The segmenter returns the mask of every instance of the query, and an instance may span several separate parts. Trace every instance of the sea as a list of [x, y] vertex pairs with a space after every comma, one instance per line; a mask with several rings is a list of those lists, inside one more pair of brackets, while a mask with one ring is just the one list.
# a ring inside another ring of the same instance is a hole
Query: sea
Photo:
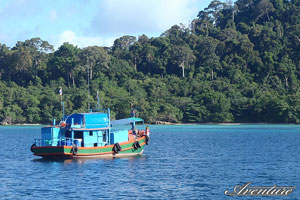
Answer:
[[[40, 126], [0, 126], [0, 199], [57, 199], [176, 199], [225, 200], [236, 199], [240, 200], [257, 199], [300, 199], [300, 125], [294, 125], [150, 125], [150, 142], [145, 148], [143, 155], [134, 157], [103, 159], [49, 160], [45, 160], [32, 155], [30, 148], [36, 138], [40, 138]], [[267, 197], [255, 196], [231, 196], [225, 195], [225, 190], [229, 193], [234, 193], [234, 188], [239, 188], [248, 183], [256, 187], [289, 187], [293, 188], [291, 193], [284, 197], [276, 196]]]

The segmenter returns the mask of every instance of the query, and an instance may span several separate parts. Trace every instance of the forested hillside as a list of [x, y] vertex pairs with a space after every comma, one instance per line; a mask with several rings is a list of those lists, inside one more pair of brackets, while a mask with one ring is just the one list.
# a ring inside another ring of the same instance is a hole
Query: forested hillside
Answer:
[[77, 112], [86, 112], [88, 108], [88, 75], [90, 80], [90, 106], [95, 109], [97, 102], [96, 95], [99, 90], [101, 107], [110, 107], [114, 118], [128, 117], [131, 109], [136, 109], [139, 116], [149, 122], [159, 121], [200, 123], [205, 122], [249, 122], [300, 123], [300, 0], [239, 0], [232, 4], [213, 0], [209, 6], [198, 14], [189, 26], [175, 25], [158, 37], [150, 38], [144, 35], [138, 37], [124, 36], [116, 40], [111, 48], [94, 46], [81, 49], [67, 42], [54, 51], [53, 46], [39, 37], [19, 42], [12, 48], [0, 43], [0, 122], [15, 123], [49, 123], [53, 117], [57, 119], [62, 118], [62, 110], [60, 102], [59, 88], [62, 87], [66, 113]]

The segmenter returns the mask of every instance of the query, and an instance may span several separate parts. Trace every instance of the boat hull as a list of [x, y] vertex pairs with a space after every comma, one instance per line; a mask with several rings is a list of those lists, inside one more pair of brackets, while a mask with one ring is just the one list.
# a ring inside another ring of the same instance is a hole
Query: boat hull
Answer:
[[36, 156], [40, 156], [44, 158], [84, 158], [107, 157], [114, 157], [135, 156], [140, 155], [143, 153], [144, 147], [146, 144], [146, 140], [145, 136], [142, 137], [136, 140], [140, 143], [140, 148], [136, 149], [134, 147], [134, 142], [136, 141], [128, 141], [119, 143], [122, 149], [119, 152], [115, 153], [114, 149], [114, 145], [110, 145], [99, 147], [76, 147], [78, 148], [76, 154], [74, 153], [73, 146], [54, 146], [34, 147], [32, 148], [33, 154]]

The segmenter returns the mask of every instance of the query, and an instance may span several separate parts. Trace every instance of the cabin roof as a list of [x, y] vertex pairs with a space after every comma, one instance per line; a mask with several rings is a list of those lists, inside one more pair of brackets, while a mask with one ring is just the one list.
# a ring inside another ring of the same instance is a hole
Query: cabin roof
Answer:
[[144, 120], [140, 118], [127, 118], [125, 119], [115, 120], [111, 121], [111, 125], [126, 125], [131, 123], [140, 122], [142, 121], [143, 123]]
[[72, 124], [72, 118], [75, 125], [84, 125], [86, 129], [87, 128], [105, 128], [109, 127], [109, 123], [108, 114], [106, 113], [73, 113], [75, 114], [71, 114], [66, 117], [65, 120], [67, 124]]

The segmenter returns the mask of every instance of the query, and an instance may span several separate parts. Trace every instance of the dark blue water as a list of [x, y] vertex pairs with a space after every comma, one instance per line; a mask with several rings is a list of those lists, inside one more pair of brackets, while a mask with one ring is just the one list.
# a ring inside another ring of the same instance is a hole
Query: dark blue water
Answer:
[[[150, 126], [151, 134], [150, 144], [145, 149], [143, 156], [131, 158], [71, 160], [63, 161], [45, 161], [31, 155], [30, 149], [33, 139], [40, 137], [40, 127], [0, 126], [0, 199], [118, 199], [244, 199], [300, 199], [300, 126], [292, 125], [256, 125], [222, 126], [196, 125], [194, 126]], [[234, 186], [244, 184], [251, 181], [253, 186], [296, 186], [296, 190], [287, 197], [231, 197], [223, 195], [225, 190], [232, 190]]]

